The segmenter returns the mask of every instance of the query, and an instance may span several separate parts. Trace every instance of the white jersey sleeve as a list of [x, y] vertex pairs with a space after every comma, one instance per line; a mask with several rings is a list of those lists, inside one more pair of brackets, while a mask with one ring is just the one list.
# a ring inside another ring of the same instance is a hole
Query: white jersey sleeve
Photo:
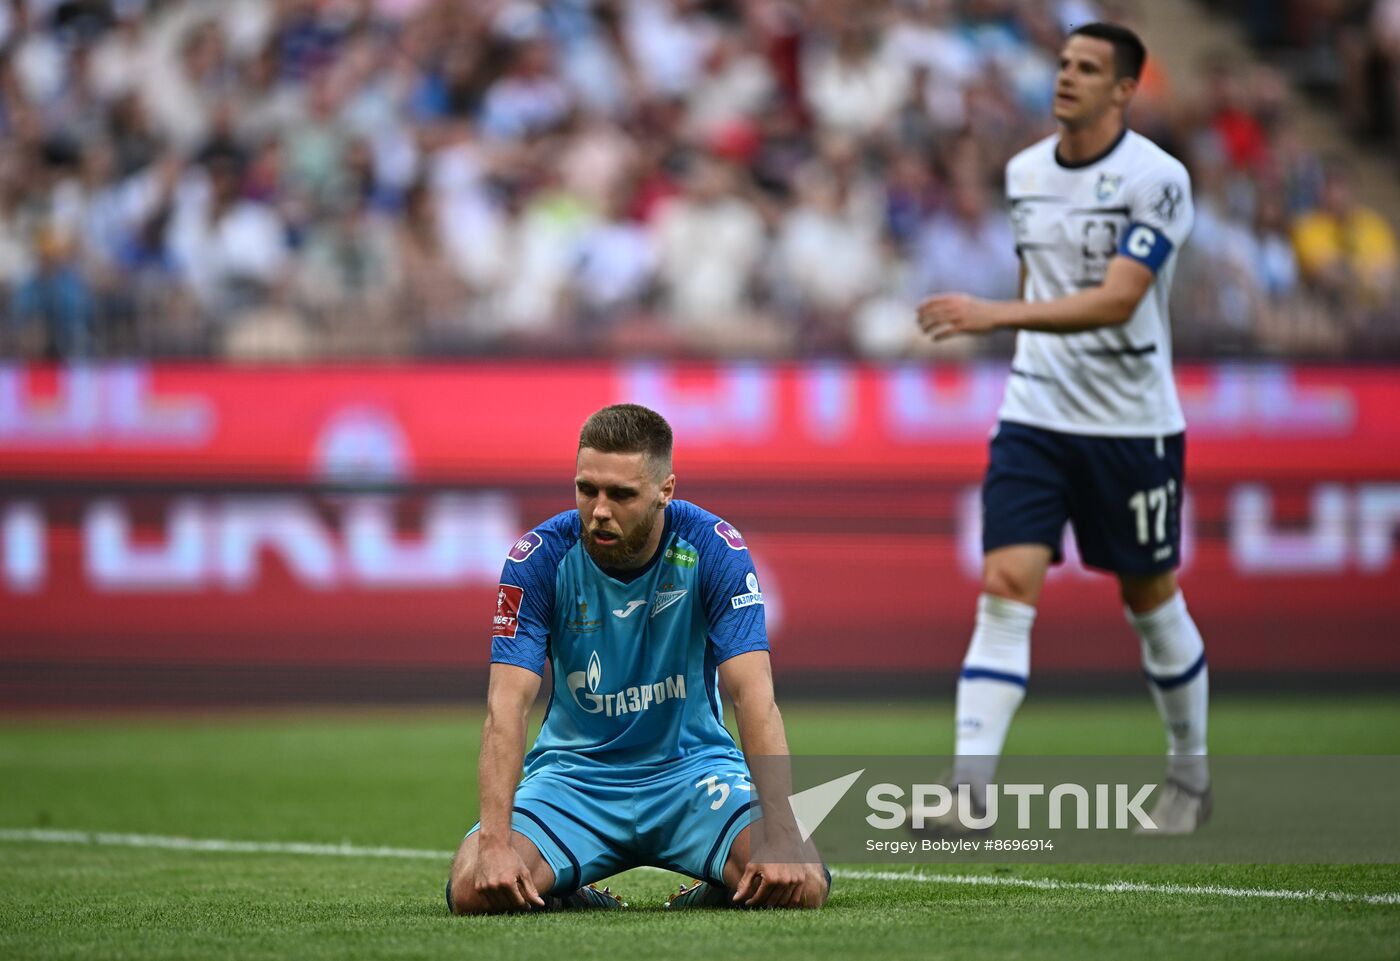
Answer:
[[1055, 156], [1058, 137], [1045, 139], [1016, 155], [1007, 166], [1007, 191], [1019, 254], [1026, 272], [1025, 299], [1032, 302], [1058, 299], [1101, 284], [1109, 262], [1118, 255], [1137, 260], [1153, 271], [1156, 277], [1129, 320], [1123, 325], [1067, 334], [1020, 331], [1000, 418], [1070, 433], [1109, 436], [1158, 436], [1179, 433], [1185, 426], [1173, 378], [1168, 301], [1179, 250], [1189, 235], [1194, 217], [1188, 173], [1180, 163], [1143, 136], [1127, 131], [1106, 154], [1082, 164], [1064, 165]]

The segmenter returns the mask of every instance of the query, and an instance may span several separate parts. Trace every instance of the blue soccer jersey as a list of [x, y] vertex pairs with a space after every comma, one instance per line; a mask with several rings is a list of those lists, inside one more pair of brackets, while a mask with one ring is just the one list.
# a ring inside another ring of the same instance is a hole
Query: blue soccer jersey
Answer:
[[492, 662], [519, 666], [543, 675], [546, 660], [552, 669], [553, 688], [541, 731], [525, 762], [526, 777], [550, 770], [601, 779], [638, 778], [684, 761], [743, 757], [724, 726], [717, 687], [719, 663], [738, 654], [768, 649], [762, 596], [751, 557], [738, 530], [720, 518], [688, 502], [673, 500], [665, 510], [664, 532], [656, 555], [646, 567], [618, 576], [604, 572], [584, 549], [578, 511], [559, 514], [520, 538], [504, 564], [493, 631]]

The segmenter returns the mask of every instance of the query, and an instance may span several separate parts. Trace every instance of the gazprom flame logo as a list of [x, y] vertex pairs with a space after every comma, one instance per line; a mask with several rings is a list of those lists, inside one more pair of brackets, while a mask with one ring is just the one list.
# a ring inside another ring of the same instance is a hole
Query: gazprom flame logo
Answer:
[[[575, 701], [581, 709], [589, 713], [601, 713], [604, 708], [604, 699], [596, 693], [601, 682], [601, 662], [596, 649], [591, 654], [585, 671], [572, 672], [567, 675], [566, 684]], [[586, 684], [587, 690], [583, 690]]]

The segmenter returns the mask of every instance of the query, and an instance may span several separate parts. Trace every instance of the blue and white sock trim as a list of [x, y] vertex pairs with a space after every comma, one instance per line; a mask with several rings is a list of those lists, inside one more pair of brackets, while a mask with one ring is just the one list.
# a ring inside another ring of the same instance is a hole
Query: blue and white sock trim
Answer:
[[1171, 676], [1160, 676], [1144, 670], [1144, 676], [1161, 690], [1170, 690], [1188, 684], [1206, 667], [1206, 658], [1203, 652], [1196, 661], [1182, 673]]
[[981, 668], [966, 667], [961, 670], [960, 676], [962, 680], [991, 680], [1015, 685], [1025, 689], [1029, 678], [1012, 673]]

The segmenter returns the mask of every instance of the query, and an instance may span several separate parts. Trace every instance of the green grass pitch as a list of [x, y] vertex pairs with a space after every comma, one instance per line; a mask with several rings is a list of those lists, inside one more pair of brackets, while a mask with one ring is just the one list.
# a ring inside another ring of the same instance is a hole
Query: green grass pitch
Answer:
[[[0, 959], [537, 958], [561, 961], [703, 958], [1023, 958], [1400, 958], [1400, 905], [1393, 900], [1247, 897], [1216, 889], [1286, 889], [1356, 896], [1400, 892], [1400, 866], [926, 866], [928, 875], [987, 875], [995, 885], [857, 877], [869, 864], [839, 871], [832, 899], [822, 912], [662, 912], [660, 905], [679, 878], [656, 871], [634, 871], [612, 882], [632, 904], [626, 912], [453, 919], [442, 902], [446, 857], [331, 856], [285, 848], [289, 841], [449, 852], [475, 817], [475, 758], [481, 715], [466, 710], [287, 713], [0, 719]], [[1400, 702], [1380, 697], [1216, 699], [1211, 748], [1221, 754], [1400, 753]], [[785, 711], [793, 749], [802, 753], [934, 754], [950, 748], [951, 705], [940, 700], [924, 704], [792, 704]], [[1128, 700], [1030, 700], [1018, 718], [1007, 750], [1017, 753], [1145, 753], [1159, 748], [1159, 724], [1145, 696]], [[193, 850], [36, 840], [36, 829], [268, 843], [271, 851]], [[1119, 880], [1158, 886], [1153, 892], [1105, 890]], [[1315, 793], [1326, 818], [1326, 786], [1303, 781], [1298, 789]]]

